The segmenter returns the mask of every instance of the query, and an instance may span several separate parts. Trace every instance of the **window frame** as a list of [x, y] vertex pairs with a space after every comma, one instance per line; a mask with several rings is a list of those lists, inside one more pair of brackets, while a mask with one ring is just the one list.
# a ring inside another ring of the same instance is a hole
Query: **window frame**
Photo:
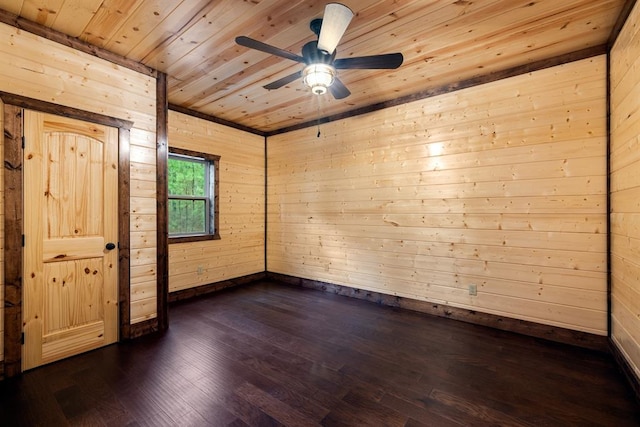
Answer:
[[[214, 193], [208, 197], [172, 197], [168, 190], [169, 180], [167, 176], [167, 219], [169, 219], [169, 202], [171, 199], [178, 200], [196, 200], [200, 199], [205, 200], [205, 206], [208, 206], [207, 212], [209, 217], [209, 232], [205, 234], [194, 234], [172, 235], [168, 231], [168, 244], [177, 243], [196, 242], [200, 241], [217, 240], [221, 238], [219, 232], [219, 166], [220, 156], [207, 153], [199, 152], [173, 147], [169, 147], [169, 157], [188, 157], [200, 160], [214, 169], [208, 173], [206, 179], [208, 182], [207, 188]], [[211, 177], [213, 178], [213, 186], [210, 181]], [[169, 172], [169, 167], [167, 167], [167, 175]]]

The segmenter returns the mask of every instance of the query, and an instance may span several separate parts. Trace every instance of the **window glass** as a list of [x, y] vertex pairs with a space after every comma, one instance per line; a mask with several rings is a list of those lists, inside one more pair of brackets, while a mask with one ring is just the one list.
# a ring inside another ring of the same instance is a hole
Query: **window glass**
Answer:
[[184, 150], [172, 149], [169, 155], [168, 164], [168, 191], [169, 197], [168, 204], [169, 238], [182, 237], [205, 236], [217, 235], [216, 224], [217, 220], [216, 215], [217, 210], [215, 192], [215, 173], [219, 157]]

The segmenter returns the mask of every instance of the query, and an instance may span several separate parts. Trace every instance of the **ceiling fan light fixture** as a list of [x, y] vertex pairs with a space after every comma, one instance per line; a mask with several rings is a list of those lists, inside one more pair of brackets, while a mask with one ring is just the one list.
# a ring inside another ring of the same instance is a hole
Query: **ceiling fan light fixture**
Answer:
[[336, 59], [337, 52], [336, 48], [354, 15], [353, 11], [343, 4], [337, 3], [330, 3], [326, 5], [323, 18], [316, 18], [311, 21], [310, 28], [318, 37], [317, 41], [308, 41], [302, 48], [302, 55], [298, 55], [288, 51], [245, 36], [236, 37], [236, 43], [245, 47], [297, 62], [307, 64], [304, 68], [263, 86], [267, 90], [278, 89], [302, 77], [304, 85], [309, 88], [314, 95], [322, 95], [329, 92], [337, 101], [348, 97], [351, 93], [337, 75], [336, 69], [396, 69], [403, 63], [403, 57], [401, 53], [384, 54]]
[[303, 83], [312, 90], [310, 91], [317, 95], [324, 95], [335, 79], [336, 71], [334, 67], [328, 64], [319, 63], [321, 64], [309, 64], [303, 71]]

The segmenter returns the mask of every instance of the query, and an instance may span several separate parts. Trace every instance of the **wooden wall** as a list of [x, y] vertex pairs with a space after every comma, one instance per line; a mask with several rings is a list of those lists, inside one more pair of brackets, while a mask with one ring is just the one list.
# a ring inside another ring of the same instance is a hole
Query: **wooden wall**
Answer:
[[611, 318], [612, 326], [612, 340], [635, 372], [636, 378], [640, 378], [640, 2], [637, 2], [612, 50], [610, 59], [611, 87], [611, 146], [610, 150], [611, 182], [611, 234], [612, 308]]
[[[606, 173], [606, 57], [599, 56], [323, 125], [319, 139], [315, 127], [268, 138], [268, 212], [267, 271], [427, 301], [603, 335], [607, 334]], [[477, 284], [477, 296], [470, 296], [469, 284]]]
[[[157, 317], [157, 239], [156, 232], [157, 228], [156, 209], [156, 136], [155, 129], [146, 129], [133, 128], [131, 132], [130, 159], [130, 232], [130, 247], [130, 294], [131, 300], [130, 315], [132, 324]], [[151, 100], [155, 105], [155, 81], [151, 80], [148, 84]]]
[[264, 247], [265, 219], [265, 188], [264, 137], [256, 135], [170, 110], [168, 134], [169, 146], [212, 154], [221, 156], [217, 178], [219, 183], [219, 213], [220, 240], [188, 243], [169, 244], [169, 292], [182, 290], [265, 271]]
[[132, 324], [156, 316], [156, 249], [154, 233], [156, 228], [156, 201], [155, 192], [156, 166], [155, 79], [9, 26], [0, 23], [0, 65], [0, 90], [32, 98], [131, 121], [134, 125], [131, 134], [131, 316]]

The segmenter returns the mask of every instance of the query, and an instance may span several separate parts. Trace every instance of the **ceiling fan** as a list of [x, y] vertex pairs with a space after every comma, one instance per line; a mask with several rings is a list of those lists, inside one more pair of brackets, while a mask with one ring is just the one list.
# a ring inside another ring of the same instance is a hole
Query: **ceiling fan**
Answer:
[[302, 77], [304, 83], [315, 95], [322, 95], [328, 91], [337, 99], [343, 99], [351, 93], [337, 76], [337, 69], [396, 69], [403, 63], [403, 54], [395, 53], [367, 56], [336, 59], [336, 48], [353, 16], [353, 12], [346, 6], [338, 3], [330, 3], [325, 6], [324, 18], [311, 20], [310, 28], [318, 37], [318, 41], [310, 41], [303, 46], [301, 56], [245, 36], [235, 38], [237, 44], [298, 62], [306, 64], [304, 69], [279, 79], [264, 86], [267, 90], [277, 89]]

